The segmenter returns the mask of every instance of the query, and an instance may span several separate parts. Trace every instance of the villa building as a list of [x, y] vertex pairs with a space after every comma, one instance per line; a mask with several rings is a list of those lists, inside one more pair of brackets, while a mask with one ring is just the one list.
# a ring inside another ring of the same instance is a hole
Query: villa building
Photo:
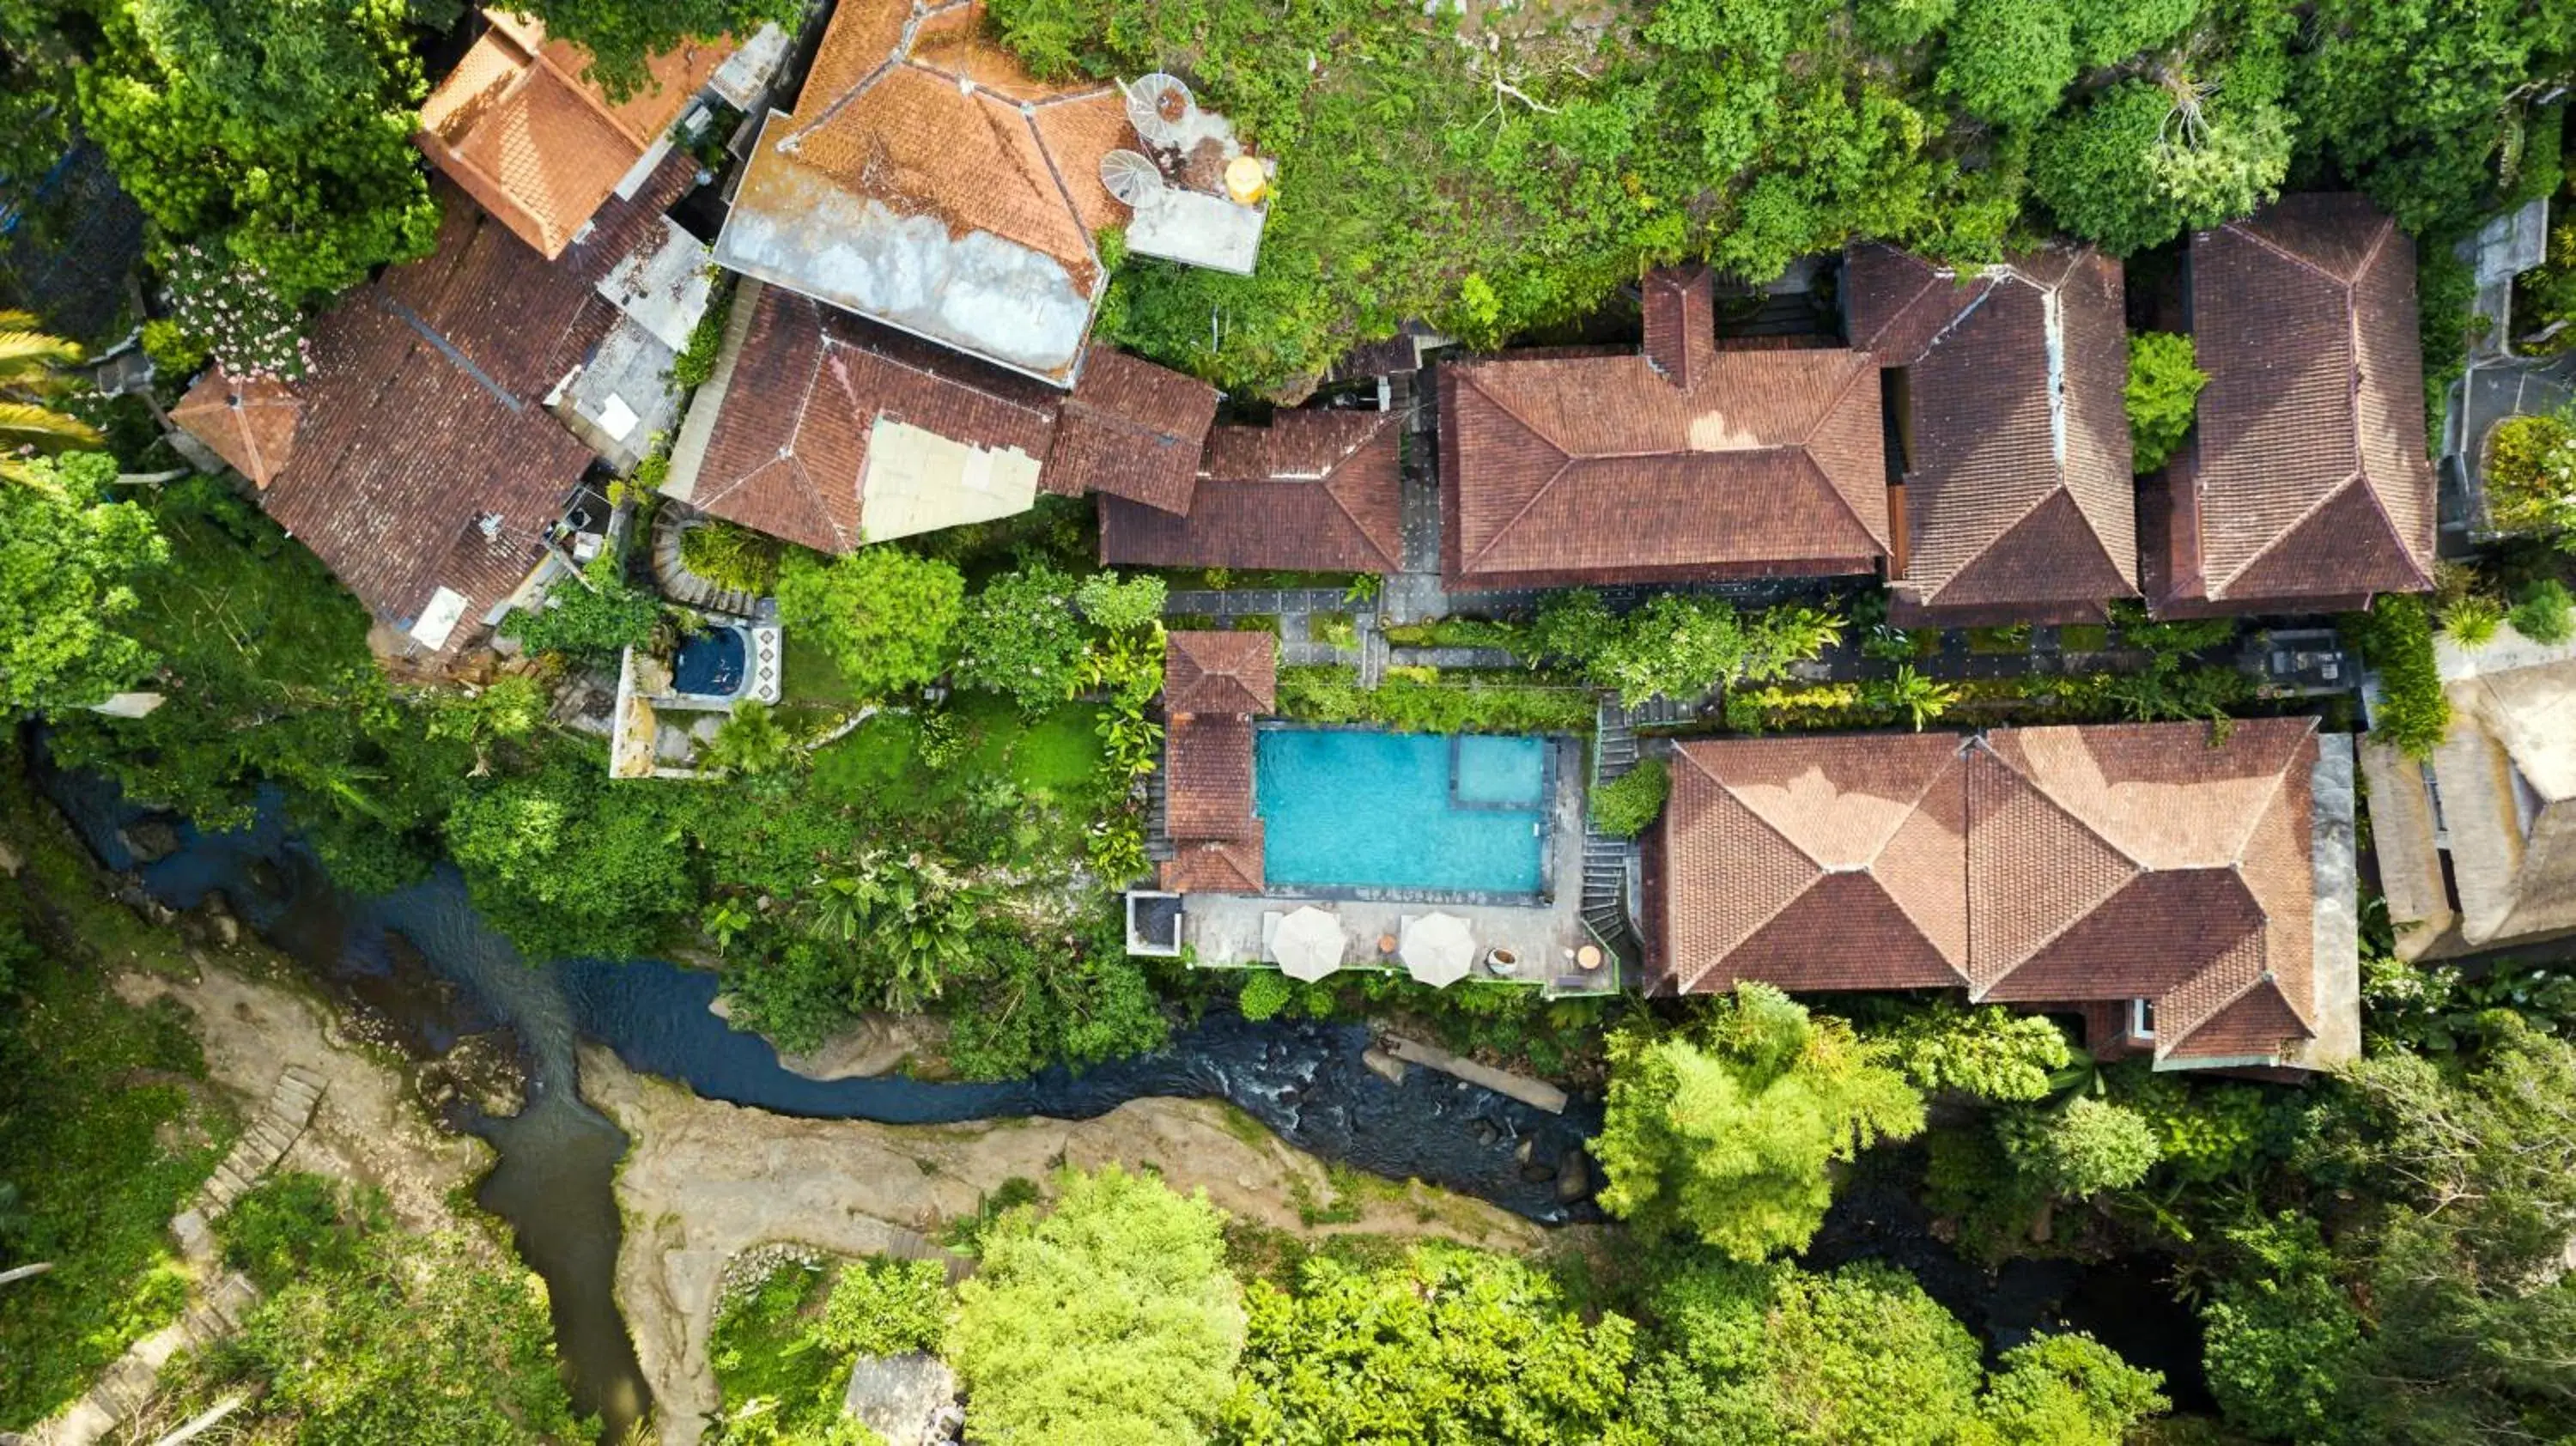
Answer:
[[1275, 710], [1276, 642], [1267, 632], [1175, 631], [1166, 636], [1164, 700], [1167, 720], [1164, 778], [1167, 826], [1174, 855], [1160, 865], [1162, 887], [1176, 893], [1199, 891], [1258, 894], [1264, 886], [1263, 828], [1254, 805], [1254, 717]]
[[1867, 353], [1836, 347], [1721, 349], [1714, 330], [1713, 281], [1704, 267], [1656, 271], [1645, 280], [1643, 353], [1524, 354], [1445, 364], [1438, 380], [1444, 583], [1451, 589], [1542, 587], [1604, 583], [1686, 583], [1750, 577], [1876, 574], [1891, 549], [1878, 370]]
[[2485, 649], [2465, 650], [2447, 638], [2436, 638], [2436, 658], [2453, 714], [2448, 734], [2429, 762], [2419, 764], [2372, 738], [2363, 738], [2360, 760], [2369, 785], [2374, 846], [2399, 958], [2425, 960], [2576, 935], [2576, 644], [2537, 645], [2506, 626]]
[[1646, 846], [1644, 912], [1650, 989], [1671, 993], [1721, 991], [1750, 978], [1795, 991], [1960, 989], [1972, 1000], [2079, 1017], [2097, 1056], [2151, 1055], [2156, 1068], [2329, 1068], [2359, 1053], [2351, 744], [2303, 719], [2238, 719], [2220, 742], [2200, 723], [1998, 729], [1978, 736], [1915, 734], [1681, 741], [1673, 750], [1670, 803]]
[[2436, 526], [2435, 479], [2428, 461], [2414, 244], [2395, 222], [2357, 194], [2304, 194], [2285, 197], [2246, 219], [2192, 236], [2187, 304], [2197, 363], [2208, 376], [2193, 432], [2143, 501], [2144, 584], [2152, 610], [2169, 617], [2269, 612], [2316, 613], [2360, 608], [2375, 594], [2431, 588]]
[[1337, 410], [1282, 411], [1268, 427], [1222, 425], [1209, 434], [1186, 515], [1105, 494], [1098, 500], [1101, 562], [1114, 566], [1237, 568], [1392, 574], [1404, 567], [1401, 502], [1401, 414], [1393, 412]]
[[1850, 341], [1880, 363], [1899, 479], [1891, 489], [1891, 620], [1903, 626], [2103, 621], [2108, 600], [2138, 596], [2138, 555], [2131, 443], [2123, 397], [2128, 363], [2122, 270], [2118, 262], [2088, 249], [2049, 248], [1991, 267], [1954, 270], [1885, 246], [1865, 243], [1847, 253], [1842, 292]]

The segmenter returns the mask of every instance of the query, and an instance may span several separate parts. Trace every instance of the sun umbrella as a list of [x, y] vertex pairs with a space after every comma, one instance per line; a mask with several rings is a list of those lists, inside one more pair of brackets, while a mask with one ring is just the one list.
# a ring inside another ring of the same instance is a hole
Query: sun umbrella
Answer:
[[1467, 976], [1473, 964], [1474, 946], [1467, 920], [1441, 912], [1435, 912], [1405, 921], [1399, 952], [1412, 979], [1425, 984], [1442, 988]]
[[1342, 965], [1346, 944], [1340, 921], [1333, 914], [1309, 904], [1288, 914], [1279, 924], [1271, 949], [1286, 976], [1311, 983], [1333, 972]]

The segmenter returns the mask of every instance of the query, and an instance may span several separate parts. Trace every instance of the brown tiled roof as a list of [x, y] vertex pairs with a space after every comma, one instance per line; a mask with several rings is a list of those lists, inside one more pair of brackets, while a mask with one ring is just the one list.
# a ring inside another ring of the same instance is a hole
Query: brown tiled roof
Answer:
[[1280, 412], [1270, 427], [1218, 426], [1210, 435], [1189, 513], [1184, 517], [1104, 495], [1099, 504], [1102, 562], [1113, 565], [1392, 573], [1401, 570], [1401, 417], [1396, 413], [1322, 410]]
[[2158, 1061], [2175, 1064], [2268, 1058], [2315, 1032], [2311, 773], [2318, 756], [2314, 719], [2239, 719], [2221, 744], [2200, 723], [1999, 729], [1977, 738], [1911, 735], [1685, 742], [1676, 749], [1671, 797], [1655, 843], [1648, 911], [1656, 934], [1655, 970], [1666, 988], [1717, 989], [1749, 977], [1796, 989], [1894, 989], [1966, 983], [1973, 998], [2033, 1006], [2145, 998], [2155, 1002]]
[[1060, 395], [1027, 379], [772, 286], [743, 302], [753, 309], [742, 344], [732, 357], [712, 431], [691, 487], [690, 502], [708, 513], [817, 550], [848, 553], [861, 545], [861, 486], [871, 431], [881, 415], [987, 450], [1009, 449], [1043, 460], [1053, 440]]
[[1709, 283], [1704, 274], [1648, 282], [1649, 339], [1661, 355], [1489, 360], [1443, 366], [1440, 376], [1445, 579], [1454, 587], [1703, 579], [1750, 575], [1825, 575], [1870, 571], [1887, 550], [1888, 519], [1877, 372], [1867, 355], [1842, 349], [1722, 351], [1699, 328]]
[[[2314, 1033], [2304, 1021], [2312, 1000], [2314, 894], [2310, 773], [2318, 755], [2313, 718], [2237, 720], [2224, 743], [2212, 745], [2202, 724], [2152, 724], [1995, 730], [1969, 756], [1969, 908], [1975, 997], [2000, 1001], [2140, 997], [2156, 1000], [2159, 1060], [2275, 1053], [2281, 1041]], [[2269, 991], [2302, 1023], [2261, 1050], [2238, 1050], [2224, 1037], [2262, 1011], [2242, 1001]]]
[[2429, 588], [2434, 546], [2435, 482], [2427, 457], [2413, 244], [2394, 222], [2357, 194], [2287, 196], [2249, 219], [2195, 234], [2191, 244], [2191, 308], [2198, 365], [2211, 379], [2199, 397], [2191, 473], [2198, 479], [2194, 535], [2171, 540], [2177, 554], [2197, 559], [2175, 575], [2198, 578], [2199, 598], [2246, 606]]
[[347, 296], [316, 323], [312, 373], [293, 387], [304, 408], [291, 457], [259, 498], [263, 507], [318, 556], [378, 616], [404, 629], [415, 623], [441, 586], [464, 595], [468, 604], [446, 652], [479, 635], [481, 618], [515, 589], [542, 556], [541, 535], [590, 461], [590, 452], [543, 410], [542, 396], [605, 336], [617, 314], [591, 287], [623, 254], [622, 243], [652, 227], [689, 173], [683, 157], [627, 201], [613, 201], [600, 212], [600, 243], [551, 264], [444, 182], [433, 187], [442, 204], [442, 227], [431, 257], [389, 269], [378, 281]]
[[2138, 553], [2131, 444], [2123, 398], [2127, 366], [2122, 272], [2119, 263], [2090, 250], [2048, 249], [1964, 276], [1884, 245], [1853, 246], [1845, 266], [1844, 294], [1852, 341], [1890, 368], [1904, 368], [1908, 554], [1896, 591], [1915, 606], [1933, 609], [2043, 611], [2137, 595]]
[[1063, 406], [1058, 430], [1041, 485], [1066, 497], [1093, 493], [1122, 498], [1176, 514], [1189, 513], [1200, 460], [1218, 400], [1216, 389], [1198, 380], [1123, 353], [1101, 348], [1088, 355], [1080, 377]]
[[285, 383], [272, 378], [232, 379], [219, 365], [211, 369], [170, 411], [171, 421], [200, 440], [237, 471], [264, 490], [290, 462], [303, 405]]
[[[1029, 352], [1030, 308], [1006, 315], [1005, 297], [1034, 284], [1035, 271], [976, 249], [1002, 247], [1052, 273], [1061, 295], [1079, 305], [1085, 328], [1106, 281], [1091, 235], [1129, 215], [1098, 179], [1102, 155], [1132, 141], [1119, 91], [1106, 85], [1057, 86], [1036, 80], [983, 33], [981, 0], [846, 0], [834, 11], [792, 118], [779, 115], [765, 129], [745, 171], [719, 251], [731, 266], [1067, 385], [1075, 378], [1079, 348], [1040, 360]], [[908, 282], [858, 274], [889, 261], [849, 263], [851, 229], [864, 224], [884, 232], [869, 244], [905, 252], [908, 265], [948, 276], [939, 296], [897, 305], [892, 298]], [[895, 233], [914, 217], [944, 226], [947, 251], [928, 257], [943, 238], [932, 231]]]
[[1166, 737], [1165, 773], [1167, 832], [1176, 841], [1244, 840], [1258, 827], [1253, 811], [1254, 724], [1243, 715], [1175, 713], [1170, 719]]
[[1163, 862], [1160, 868], [1161, 887], [1174, 892], [1260, 893], [1264, 887], [1264, 837], [1261, 822], [1255, 818], [1240, 838], [1195, 840], [1176, 843], [1173, 857]]
[[1167, 714], [1246, 715], [1268, 713], [1275, 707], [1276, 642], [1270, 633], [1253, 631], [1183, 631], [1166, 634], [1164, 702]]
[[1961, 743], [1954, 735], [1685, 741], [1675, 749], [1663, 837], [1664, 866], [1672, 883], [1659, 900], [1665, 971], [1677, 990], [1725, 988], [1740, 979], [1760, 979], [1794, 989], [1939, 987], [1965, 984], [1968, 940], [1961, 885], [1965, 859]]
[[589, 54], [566, 42], [549, 40], [537, 21], [495, 12], [490, 26], [424, 103], [417, 143], [464, 191], [547, 258], [558, 257], [734, 50], [731, 40], [688, 42], [649, 60], [649, 80], [635, 96], [615, 103], [586, 78]]

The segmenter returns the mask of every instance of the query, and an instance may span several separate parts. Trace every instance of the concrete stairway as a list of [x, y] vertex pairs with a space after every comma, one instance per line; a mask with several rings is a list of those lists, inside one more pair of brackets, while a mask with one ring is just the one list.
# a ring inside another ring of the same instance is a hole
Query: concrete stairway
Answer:
[[681, 537], [699, 517], [691, 509], [666, 501], [655, 517], [652, 541], [652, 565], [655, 578], [667, 597], [686, 607], [747, 618], [755, 616], [759, 599], [754, 594], [721, 587], [687, 568], [681, 557]]

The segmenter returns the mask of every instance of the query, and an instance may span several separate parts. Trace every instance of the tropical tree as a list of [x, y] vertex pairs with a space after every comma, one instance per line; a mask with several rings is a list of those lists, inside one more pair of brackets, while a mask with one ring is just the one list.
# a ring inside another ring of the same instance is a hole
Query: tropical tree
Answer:
[[1803, 1246], [1821, 1223], [1833, 1193], [1828, 1168], [1881, 1139], [1908, 1139], [1924, 1127], [1923, 1099], [1875, 1046], [1865, 1044], [1839, 1019], [1815, 1016], [1770, 985], [1748, 982], [1714, 1004], [1706, 1021], [1693, 1032], [1661, 1035], [1634, 1027], [1613, 1037], [1605, 1125], [1593, 1148], [1608, 1180], [1599, 1197], [1604, 1208], [1649, 1233], [1697, 1238], [1743, 1261]]
[[102, 490], [117, 475], [113, 460], [100, 453], [72, 453], [59, 458], [22, 461], [0, 487], [0, 718], [47, 707], [75, 707], [96, 703], [147, 673], [154, 657], [125, 627], [141, 603], [137, 583], [168, 560], [168, 547], [150, 515], [134, 504], [107, 501]]
[[2054, 1194], [2075, 1199], [2138, 1184], [2161, 1156], [2161, 1147], [2151, 1123], [2130, 1108], [2089, 1096], [2078, 1096], [2060, 1108], [2019, 1110], [1997, 1117], [1997, 1133], [2015, 1170]]
[[1044, 562], [1035, 562], [994, 579], [967, 601], [957, 635], [958, 655], [954, 677], [959, 685], [1008, 696], [1028, 715], [1042, 714], [1076, 692], [1089, 640], [1081, 616], [1074, 610], [1074, 579]]
[[977, 1273], [962, 1284], [946, 1352], [974, 1402], [978, 1440], [1058, 1443], [1062, 1446], [1198, 1446], [1228, 1399], [1247, 1324], [1239, 1287], [1226, 1267], [1221, 1215], [1201, 1194], [1183, 1198], [1157, 1180], [1108, 1166], [1094, 1174], [1064, 1173], [1051, 1210], [1022, 1205], [1004, 1213], [983, 1236]]
[[1948, 1092], [1992, 1102], [2024, 1102], [2042, 1099], [2052, 1091], [2052, 1074], [2068, 1067], [2072, 1054], [2064, 1031], [2044, 1016], [2021, 1013], [1996, 1004], [1967, 1009], [1946, 999], [1909, 1013], [1891, 1027], [1872, 1031], [1871, 1037], [1886, 1046], [1893, 1061], [1918, 1088], [1929, 1094]]
[[852, 1009], [880, 1006], [906, 1012], [941, 994], [946, 979], [973, 962], [976, 929], [986, 895], [947, 861], [919, 852], [903, 855], [879, 847], [819, 873], [797, 901], [797, 917], [808, 936], [839, 951], [852, 965], [848, 989]]
[[1917, 732], [1943, 716], [1957, 703], [1960, 693], [1956, 686], [1940, 682], [1918, 672], [1910, 663], [1900, 665], [1891, 677], [1866, 685], [1866, 695], [1873, 704], [1908, 719]]
[[781, 563], [777, 599], [781, 624], [790, 630], [808, 630], [833, 658], [844, 679], [864, 698], [878, 699], [931, 682], [947, 669], [955, 654], [955, 638], [964, 605], [964, 579], [954, 566], [880, 543], [838, 560], [825, 560], [803, 551], [792, 554]]
[[1540, 1272], [1511, 1257], [1427, 1244], [1390, 1265], [1365, 1270], [1319, 1255], [1302, 1267], [1293, 1292], [1256, 1280], [1248, 1295], [1249, 1330], [1237, 1383], [1225, 1414], [1223, 1439], [1246, 1446], [1279, 1446], [1322, 1441], [1479, 1442], [1502, 1446], [1544, 1446], [1599, 1439], [1625, 1412], [1633, 1323], [1613, 1313], [1588, 1326]]
[[79, 362], [83, 353], [76, 343], [42, 332], [37, 318], [25, 311], [0, 310], [0, 481], [28, 483], [39, 479], [29, 459], [35, 454], [102, 445], [96, 429], [50, 404], [74, 386], [65, 369]]
[[707, 748], [705, 759], [710, 765], [733, 774], [756, 775], [773, 772], [785, 764], [793, 753], [793, 742], [768, 705], [752, 698], [739, 702]]
[[2142, 476], [2162, 468], [2182, 443], [2194, 420], [2196, 397], [2210, 378], [2197, 368], [2192, 338], [2168, 332], [2140, 332], [2129, 336], [2129, 368], [2123, 396], [2133, 442], [2133, 470]]

